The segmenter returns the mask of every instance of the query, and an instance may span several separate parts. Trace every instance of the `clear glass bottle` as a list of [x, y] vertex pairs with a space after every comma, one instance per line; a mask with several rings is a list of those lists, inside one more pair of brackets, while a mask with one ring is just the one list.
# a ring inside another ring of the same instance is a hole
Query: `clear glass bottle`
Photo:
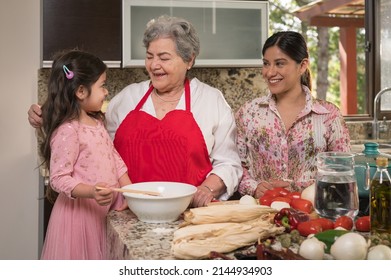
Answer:
[[387, 169], [388, 165], [388, 159], [384, 157], [378, 157], [376, 160], [377, 169], [375, 173], [371, 182], [370, 193], [370, 209], [371, 231], [373, 233], [391, 233], [391, 207], [390, 203], [391, 199], [391, 180], [390, 175]]

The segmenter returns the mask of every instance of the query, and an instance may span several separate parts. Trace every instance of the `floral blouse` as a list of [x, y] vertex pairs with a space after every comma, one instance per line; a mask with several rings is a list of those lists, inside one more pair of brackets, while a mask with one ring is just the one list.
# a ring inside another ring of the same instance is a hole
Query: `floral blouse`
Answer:
[[303, 90], [306, 95], [306, 105], [289, 130], [286, 130], [284, 124], [276, 107], [275, 99], [271, 93], [267, 96], [257, 98], [243, 105], [236, 114], [236, 118], [238, 129], [238, 148], [243, 167], [243, 177], [239, 185], [238, 191], [242, 195], [253, 195], [257, 186], [260, 182], [274, 179], [291, 181], [291, 191], [300, 191], [314, 182], [316, 170], [316, 156], [319, 152], [330, 151], [341, 151], [346, 152], [350, 151], [350, 138], [348, 129], [341, 113], [335, 105], [326, 101], [313, 98], [309, 89], [303, 85]]

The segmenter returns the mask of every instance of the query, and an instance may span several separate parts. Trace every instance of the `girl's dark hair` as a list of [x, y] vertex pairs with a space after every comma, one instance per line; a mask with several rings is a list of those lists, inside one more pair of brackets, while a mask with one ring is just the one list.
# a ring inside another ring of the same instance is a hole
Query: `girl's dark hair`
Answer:
[[[263, 56], [267, 49], [271, 47], [276, 46], [282, 50], [288, 56], [299, 64], [305, 59], [309, 59], [309, 55], [308, 48], [306, 42], [304, 38], [300, 33], [292, 31], [282, 31], [274, 34], [267, 39], [264, 45], [262, 51]], [[306, 85], [311, 91], [312, 87], [312, 82], [310, 70], [308, 67], [307, 70], [303, 74], [301, 78], [301, 84]]]
[[[51, 138], [55, 130], [64, 122], [74, 120], [80, 117], [81, 108], [76, 93], [80, 86], [84, 86], [90, 95], [92, 86], [106, 70], [107, 66], [97, 57], [91, 54], [77, 50], [63, 51], [55, 55], [52, 66], [48, 84], [48, 95], [46, 100], [42, 107], [42, 116], [43, 124], [41, 129], [42, 131], [43, 139], [40, 145], [40, 152], [43, 159], [42, 163], [49, 171], [50, 167], [51, 149], [50, 144]], [[104, 114], [100, 111], [96, 112], [88, 112], [89, 115], [104, 122]], [[74, 73], [71, 79], [67, 78], [63, 68], [65, 66]], [[46, 193], [47, 197], [52, 195]], [[51, 188], [47, 189], [52, 191]]]

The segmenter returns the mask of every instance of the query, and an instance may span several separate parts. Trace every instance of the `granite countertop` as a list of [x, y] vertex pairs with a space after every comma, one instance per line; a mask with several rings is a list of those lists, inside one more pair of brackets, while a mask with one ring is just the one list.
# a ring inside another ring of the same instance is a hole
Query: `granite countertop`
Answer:
[[[171, 252], [171, 245], [173, 238], [173, 233], [184, 220], [180, 217], [177, 221], [169, 223], [147, 223], [139, 221], [135, 215], [129, 209], [120, 212], [116, 211], [109, 211], [107, 218], [107, 243], [108, 259], [113, 260], [174, 260], [176, 259]], [[251, 256], [255, 254], [256, 250], [256, 246], [252, 245], [238, 249], [232, 252], [224, 254], [227, 259], [242, 259], [236, 258], [236, 254], [244, 256]], [[290, 248], [294, 253], [298, 252], [299, 244], [293, 244]], [[277, 250], [281, 250], [281, 244], [277, 241], [272, 247]], [[326, 254], [323, 259], [327, 260], [332, 259], [331, 255]]]
[[[169, 223], [146, 223], [138, 220], [136, 216], [128, 209], [120, 212], [116, 211], [109, 211], [107, 218], [107, 243], [108, 259], [113, 260], [173, 260], [177, 259], [171, 252], [171, 245], [173, 238], [174, 231], [178, 229], [183, 220], [182, 215], [177, 221]], [[236, 250], [232, 252], [224, 254], [227, 259], [235, 259], [235, 254], [237, 253], [246, 255], [255, 253], [256, 246], [247, 246]]]
[[171, 253], [171, 243], [173, 238], [173, 234], [183, 220], [181, 219], [171, 223], [147, 223], [139, 221], [135, 215], [128, 209], [122, 212], [114, 211], [109, 212], [107, 219], [107, 235], [108, 257], [109, 259], [118, 260], [133, 259], [140, 260], [171, 260], [176, 259]]

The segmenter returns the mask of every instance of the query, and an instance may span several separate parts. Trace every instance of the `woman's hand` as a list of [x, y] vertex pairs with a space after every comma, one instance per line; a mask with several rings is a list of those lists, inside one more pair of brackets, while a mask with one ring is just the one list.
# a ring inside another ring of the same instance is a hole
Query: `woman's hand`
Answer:
[[208, 176], [200, 186], [198, 186], [197, 191], [193, 197], [191, 204], [192, 207], [200, 207], [205, 206], [210, 203], [210, 202], [216, 198], [220, 197], [225, 191], [226, 193], [226, 187], [223, 181], [220, 177], [213, 173]]
[[191, 207], [200, 207], [205, 206], [209, 203], [214, 199], [213, 190], [204, 186], [200, 186], [197, 188], [197, 192], [194, 195], [191, 203]]
[[263, 181], [260, 183], [258, 185], [255, 191], [254, 196], [254, 197], [258, 199], [259, 198], [264, 194], [266, 190], [270, 190], [276, 187], [290, 188], [290, 182], [282, 180], [271, 180], [269, 181]]
[[42, 115], [41, 117], [42, 112], [41, 107], [37, 104], [32, 104], [30, 107], [29, 111], [28, 109], [28, 120], [31, 126], [32, 126], [35, 128], [40, 128], [42, 125]]

